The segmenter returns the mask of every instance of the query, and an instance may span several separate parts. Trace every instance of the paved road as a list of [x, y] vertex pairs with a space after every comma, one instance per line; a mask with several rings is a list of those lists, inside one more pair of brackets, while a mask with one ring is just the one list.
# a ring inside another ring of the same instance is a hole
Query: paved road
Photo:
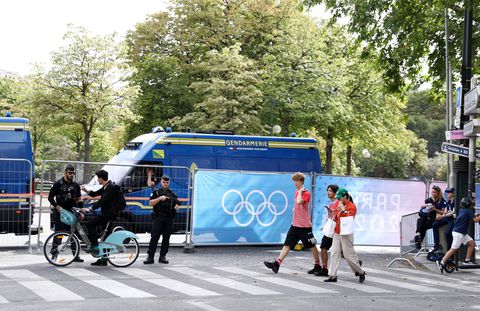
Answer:
[[308, 252], [292, 252], [276, 275], [262, 265], [261, 260], [275, 257], [279, 247], [231, 247], [227, 248], [200, 248], [193, 254], [183, 254], [180, 249], [174, 249], [169, 253], [172, 264], [144, 266], [141, 259], [129, 268], [92, 267], [88, 264], [94, 259], [87, 259], [85, 263], [60, 268], [49, 265], [42, 259], [42, 255], [25, 255], [20, 251], [0, 252], [0, 256], [17, 258], [17, 263], [25, 258], [30, 258], [26, 265], [19, 264], [9, 265], [5, 260], [0, 267], [0, 310], [36, 310], [40, 308], [51, 310], [78, 310], [82, 309], [107, 310], [213, 310], [317, 310], [326, 309], [349, 310], [429, 310], [434, 306], [443, 310], [480, 309], [480, 271], [473, 270], [446, 275], [399, 266], [395, 268], [386, 268], [385, 263], [395, 256], [390, 253], [361, 253], [367, 275], [366, 282], [362, 284], [358, 283], [358, 278], [348, 271], [345, 263], [341, 264], [338, 283], [324, 283], [322, 278], [309, 275], [305, 272], [312, 267]]

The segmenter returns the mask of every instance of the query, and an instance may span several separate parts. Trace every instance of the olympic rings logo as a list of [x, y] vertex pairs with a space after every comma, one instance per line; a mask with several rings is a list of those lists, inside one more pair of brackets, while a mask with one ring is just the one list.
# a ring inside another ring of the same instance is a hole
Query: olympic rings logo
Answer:
[[[268, 199], [262, 191], [258, 190], [253, 190], [249, 192], [245, 199], [240, 191], [232, 189], [224, 193], [222, 200], [222, 207], [225, 213], [232, 215], [236, 224], [242, 227], [245, 227], [251, 224], [255, 218], [261, 226], [266, 227], [270, 226], [275, 222], [277, 217], [285, 213], [288, 206], [288, 199], [284, 192], [278, 190], [271, 193]], [[238, 196], [240, 200], [235, 205], [232, 212], [226, 205], [226, 198], [233, 195]], [[285, 204], [281, 210], [277, 210], [277, 206], [272, 203], [272, 199], [275, 195], [279, 195], [284, 198]], [[255, 207], [249, 200], [254, 194], [258, 194], [264, 201]], [[246, 222], [239, 220], [238, 216], [244, 209], [250, 215]], [[268, 222], [262, 221], [261, 216], [266, 210], [274, 217]]]

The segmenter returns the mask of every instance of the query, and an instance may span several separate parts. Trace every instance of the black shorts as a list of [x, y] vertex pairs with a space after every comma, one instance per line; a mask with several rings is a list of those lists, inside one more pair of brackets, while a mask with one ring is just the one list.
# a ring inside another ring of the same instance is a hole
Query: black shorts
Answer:
[[293, 249], [297, 244], [300, 240], [301, 240], [304, 246], [304, 248], [309, 249], [313, 247], [315, 247], [316, 241], [313, 235], [311, 227], [307, 228], [306, 228], [291, 226], [287, 234], [284, 244], [285, 246], [289, 246]]
[[333, 243], [333, 238], [327, 237], [328, 236], [323, 236], [321, 243], [320, 248], [323, 249], [329, 250], [331, 247]]

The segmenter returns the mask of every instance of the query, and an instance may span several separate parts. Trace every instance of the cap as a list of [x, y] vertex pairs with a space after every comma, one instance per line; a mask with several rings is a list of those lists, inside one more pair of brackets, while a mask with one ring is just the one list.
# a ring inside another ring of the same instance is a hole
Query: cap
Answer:
[[65, 167], [65, 171], [75, 171], [75, 169], [73, 165], [69, 164]]
[[335, 199], [339, 199], [345, 195], [349, 193], [348, 192], [347, 190], [343, 188], [339, 188], [336, 193], [335, 198]]
[[455, 193], [455, 188], [451, 187], [452, 188], [448, 188], [444, 191], [447, 193]]
[[165, 181], [169, 181], [170, 179], [168, 175], [164, 175], [160, 178]]
[[467, 197], [463, 197], [461, 200], [460, 204], [460, 208], [470, 208], [472, 206], [473, 202]]

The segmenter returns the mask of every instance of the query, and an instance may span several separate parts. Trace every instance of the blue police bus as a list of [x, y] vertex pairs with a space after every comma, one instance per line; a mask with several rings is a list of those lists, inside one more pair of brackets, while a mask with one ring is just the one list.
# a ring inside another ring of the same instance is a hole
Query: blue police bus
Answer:
[[28, 234], [33, 215], [33, 209], [31, 205], [31, 198], [34, 192], [33, 178], [34, 178], [33, 167], [34, 163], [28, 119], [22, 118], [8, 117], [0, 117], [0, 233]]
[[[194, 133], [172, 132], [168, 129], [164, 131], [161, 127], [156, 127], [150, 133], [139, 136], [126, 144], [103, 168], [109, 172], [109, 178], [123, 188], [127, 201], [127, 208], [123, 215], [125, 222], [135, 223], [135, 227], [130, 229], [140, 232], [148, 232], [151, 225], [151, 220], [150, 216], [152, 209], [147, 203], [152, 189], [146, 187], [146, 167], [113, 166], [113, 164], [148, 165], [165, 166], [154, 168], [154, 175], [158, 177], [164, 174], [169, 175], [171, 182], [170, 186], [179, 196], [180, 200], [185, 202], [176, 217], [174, 225], [174, 232], [185, 232], [187, 211], [190, 207], [188, 200], [188, 170], [171, 167], [185, 167], [191, 170], [196, 168], [229, 170], [287, 172], [309, 172], [321, 173], [321, 164], [317, 141], [311, 138], [254, 136], [235, 135], [228, 131], [212, 131], [208, 133]], [[90, 183], [93, 187], [96, 182], [94, 178]]]

